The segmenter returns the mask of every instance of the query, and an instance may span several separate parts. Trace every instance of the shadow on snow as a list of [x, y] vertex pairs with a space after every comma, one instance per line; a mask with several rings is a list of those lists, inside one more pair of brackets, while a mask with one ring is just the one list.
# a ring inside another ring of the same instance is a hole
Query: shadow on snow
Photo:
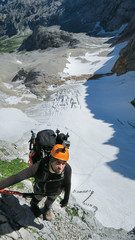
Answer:
[[[116, 78], [119, 78], [114, 74], [111, 76], [103, 76], [102, 78], [95, 80], [90, 80], [85, 83], [86, 87], [87, 85], [86, 100], [87, 106], [94, 115], [94, 118], [99, 119], [108, 124], [113, 128], [114, 132], [113, 136], [106, 142], [102, 143], [116, 147], [118, 149], [118, 153], [115, 159], [106, 163], [113, 171], [117, 172], [126, 177], [130, 179], [135, 180], [135, 174], [134, 170], [135, 166], [135, 147], [134, 143], [133, 134], [135, 137], [135, 128], [128, 125], [128, 119], [133, 120], [131, 115], [131, 117], [126, 114], [123, 103], [121, 104], [119, 113], [115, 111], [115, 107], [117, 110], [117, 104], [120, 104], [115, 99], [115, 89], [109, 89], [109, 80], [115, 80], [116, 85], [117, 83]], [[114, 54], [115, 50], [108, 55], [113, 57], [108, 60], [102, 68], [95, 72], [95, 75], [106, 73], [111, 71], [112, 67], [116, 60], [116, 56]], [[107, 84], [104, 88], [104, 83]], [[119, 101], [119, 96], [117, 93], [118, 99]], [[124, 101], [124, 95], [122, 101]], [[111, 156], [108, 156], [108, 160], [109, 158]], [[110, 85], [110, 87], [114, 85]], [[130, 108], [130, 102], [129, 105]], [[94, 93], [95, 90], [95, 95]]]

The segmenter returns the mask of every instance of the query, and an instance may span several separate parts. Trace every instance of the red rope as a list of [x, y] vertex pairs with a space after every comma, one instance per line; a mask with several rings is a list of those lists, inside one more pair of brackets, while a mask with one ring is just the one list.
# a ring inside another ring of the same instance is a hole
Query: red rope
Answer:
[[23, 196], [23, 193], [21, 193], [17, 191], [13, 191], [2, 189], [0, 190], [0, 194], [4, 194], [15, 195]]
[[22, 193], [17, 191], [13, 191], [2, 189], [1, 191], [0, 189], [0, 194], [5, 194], [14, 195], [18, 195], [24, 197], [25, 198], [29, 197], [27, 198], [31, 198], [36, 195], [40, 195], [44, 197], [47, 195], [43, 193], [44, 194], [39, 193], [35, 194], [37, 193]]

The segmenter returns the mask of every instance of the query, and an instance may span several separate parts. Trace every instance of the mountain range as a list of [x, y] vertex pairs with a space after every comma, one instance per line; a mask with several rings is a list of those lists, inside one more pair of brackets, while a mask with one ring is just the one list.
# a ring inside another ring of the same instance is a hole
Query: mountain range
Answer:
[[[34, 31], [39, 26], [46, 27], [56, 25], [60, 26], [60, 29], [69, 32], [76, 33], [83, 32], [90, 35], [98, 36], [102, 36], [105, 34], [109, 35], [110, 34], [113, 36], [115, 32], [121, 29], [121, 35], [118, 41], [129, 41], [128, 46], [120, 52], [120, 57], [116, 63], [112, 71], [119, 75], [129, 71], [135, 70], [134, 58], [135, 54], [135, 42], [134, 38], [135, 28], [135, 9], [134, 0], [122, 0], [112, 0], [111, 2], [108, 0], [78, 0], [74, 1], [68, 0], [40, 0], [40, 2], [37, 0], [26, 1], [24, 0], [0, 0], [0, 37], [5, 36], [11, 37], [18, 34], [26, 33], [30, 31]], [[29, 46], [26, 47], [26, 50], [30, 48], [31, 49], [32, 42], [28, 40]], [[36, 39], [36, 43], [37, 44], [33, 43], [40, 48], [37, 38]], [[58, 40], [53, 46], [58, 45]], [[24, 45], [19, 49], [24, 49]], [[41, 35], [40, 38], [40, 42], [42, 42]], [[61, 43], [61, 39], [59, 39], [59, 44]], [[43, 34], [39, 33], [38, 36]]]
[[18, 33], [28, 29], [32, 30], [38, 25], [46, 26], [59, 25], [63, 30], [73, 32], [85, 32], [90, 33], [96, 26], [96, 33], [102, 28], [107, 32], [114, 31], [120, 28], [124, 24], [129, 23], [135, 13], [135, 9], [134, 0], [111, 0], [113, 1], [105, 0], [78, 0], [74, 1], [70, 0], [33, 0], [29, 1], [21, 0], [2, 0], [0, 3], [0, 35], [2, 36], [6, 34], [10, 37]]

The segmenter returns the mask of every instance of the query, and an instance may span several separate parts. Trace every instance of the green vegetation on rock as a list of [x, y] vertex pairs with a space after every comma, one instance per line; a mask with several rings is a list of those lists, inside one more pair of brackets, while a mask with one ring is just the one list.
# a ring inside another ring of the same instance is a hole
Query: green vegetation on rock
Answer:
[[5, 156], [9, 156], [9, 154], [5, 148], [0, 148], [0, 150]]
[[[24, 162], [22, 159], [17, 158], [15, 159], [10, 162], [0, 160], [0, 180], [4, 179], [5, 178], [10, 176], [19, 172], [27, 167], [29, 167], [29, 164]], [[24, 185], [21, 181], [20, 183], [18, 183], [14, 186], [18, 186], [16, 187], [19, 188], [23, 189]]]
[[65, 210], [67, 213], [69, 217], [70, 215], [71, 219], [72, 220], [74, 216], [79, 216], [78, 213], [78, 208], [76, 207], [71, 207], [67, 206], [66, 205]]
[[26, 35], [16, 35], [10, 38], [9, 38], [6, 36], [0, 37], [0, 53], [8, 53], [16, 51], [20, 46], [22, 44], [23, 40], [27, 38], [30, 34]]

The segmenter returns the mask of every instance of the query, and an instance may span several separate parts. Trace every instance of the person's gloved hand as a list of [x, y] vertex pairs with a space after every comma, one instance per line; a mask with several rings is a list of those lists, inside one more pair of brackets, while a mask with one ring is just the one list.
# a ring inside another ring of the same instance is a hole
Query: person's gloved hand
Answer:
[[60, 202], [60, 206], [63, 207], [67, 206], [68, 202], [64, 199]]

